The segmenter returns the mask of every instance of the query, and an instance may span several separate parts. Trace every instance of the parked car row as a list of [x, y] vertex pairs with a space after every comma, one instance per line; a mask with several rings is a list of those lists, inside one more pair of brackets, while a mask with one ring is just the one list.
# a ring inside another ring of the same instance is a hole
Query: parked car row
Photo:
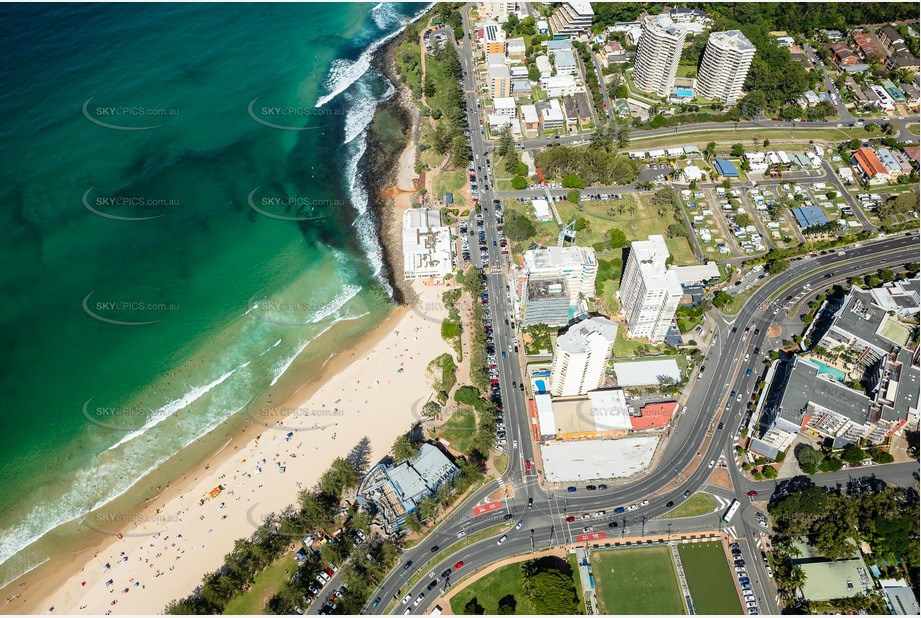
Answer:
[[749, 615], [759, 615], [758, 605], [751, 585], [751, 581], [746, 570], [745, 562], [741, 555], [741, 551], [739, 543], [735, 542], [729, 545], [733, 558], [734, 568], [742, 593], [743, 601]]

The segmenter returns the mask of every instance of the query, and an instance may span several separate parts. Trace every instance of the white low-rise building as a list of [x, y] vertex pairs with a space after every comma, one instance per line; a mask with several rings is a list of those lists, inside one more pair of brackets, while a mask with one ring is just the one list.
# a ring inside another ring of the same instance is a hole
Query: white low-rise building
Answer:
[[516, 105], [514, 97], [501, 97], [493, 100], [493, 107], [496, 114], [507, 116], [511, 118], [516, 117]]
[[569, 96], [573, 96], [577, 89], [576, 82], [572, 75], [559, 75], [546, 78], [541, 78], [540, 83], [541, 87], [551, 98], [555, 98]]
[[541, 124], [543, 129], [546, 130], [559, 128], [564, 125], [565, 119], [558, 99], [551, 99], [547, 107], [544, 108], [541, 113]]
[[703, 172], [699, 167], [695, 166], [689, 166], [683, 169], [684, 175], [689, 182], [698, 181], [702, 180], [703, 176]]
[[549, 58], [545, 55], [538, 55], [535, 61], [535, 65], [540, 73], [540, 79], [549, 78], [553, 75], [553, 68]]
[[450, 227], [441, 225], [440, 211], [436, 209], [418, 208], [408, 208], [403, 215], [403, 231], [404, 279], [409, 280], [423, 278], [443, 278], [454, 271]]

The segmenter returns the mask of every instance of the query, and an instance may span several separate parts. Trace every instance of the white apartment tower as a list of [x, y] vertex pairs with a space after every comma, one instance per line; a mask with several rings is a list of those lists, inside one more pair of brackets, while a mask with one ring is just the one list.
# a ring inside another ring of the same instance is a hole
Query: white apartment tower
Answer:
[[718, 100], [729, 106], [733, 105], [741, 98], [742, 88], [757, 48], [737, 29], [723, 32], [715, 32], [710, 34], [697, 80], [699, 95], [704, 98]]
[[683, 293], [676, 269], [667, 269], [666, 262], [670, 256], [662, 235], [650, 235], [646, 241], [635, 241], [631, 243], [631, 249], [624, 272], [619, 293], [623, 314], [626, 318], [628, 329], [628, 336], [636, 338], [646, 338], [655, 343], [663, 341], [667, 333]]
[[528, 276], [560, 276], [566, 278], [570, 296], [570, 303], [573, 307], [578, 304], [580, 292], [585, 299], [595, 297], [595, 285], [598, 268], [598, 264], [593, 247], [585, 247], [571, 246], [569, 247], [550, 247], [542, 249], [528, 250], [524, 252], [525, 271]]
[[570, 327], [566, 333], [558, 337], [551, 368], [550, 391], [553, 396], [560, 397], [583, 395], [600, 387], [605, 377], [605, 370], [613, 348], [617, 330], [617, 324], [603, 317], [593, 317]]
[[575, 2], [565, 2], [552, 16], [550, 20], [550, 26], [554, 35], [561, 36], [576, 36], [580, 34], [588, 33], [591, 29], [593, 14], [593, 10], [589, 1], [577, 1]]
[[639, 89], [666, 97], [670, 96], [686, 36], [685, 29], [677, 25], [665, 14], [655, 16], [647, 16], [643, 22], [642, 33], [638, 45], [633, 76], [634, 82]]

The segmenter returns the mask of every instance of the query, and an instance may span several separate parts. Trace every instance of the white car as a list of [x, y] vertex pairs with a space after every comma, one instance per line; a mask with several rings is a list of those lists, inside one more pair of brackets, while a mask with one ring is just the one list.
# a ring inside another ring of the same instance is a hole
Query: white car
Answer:
[[503, 535], [497, 542], [497, 545], [500, 545], [504, 543], [507, 539], [508, 538], [507, 535]]
[[715, 460], [710, 460], [709, 464], [708, 465], [708, 469], [712, 469], [713, 468], [715, 464]]
[[402, 600], [402, 604], [407, 604], [411, 598], [411, 594], [407, 594]]
[[517, 449], [518, 445], [518, 444], [517, 440], [513, 440], [512, 447], [513, 449]]
[[638, 504], [634, 504], [627, 507], [628, 512], [629, 511], [633, 511], [638, 509], [639, 507], [639, 505]]
[[425, 593], [424, 592], [420, 592], [419, 596], [417, 597], [413, 603], [413, 606], [418, 606], [424, 598], [425, 597]]
[[649, 501], [647, 500], [643, 500], [640, 504], [640, 506], [647, 506], [649, 503]]

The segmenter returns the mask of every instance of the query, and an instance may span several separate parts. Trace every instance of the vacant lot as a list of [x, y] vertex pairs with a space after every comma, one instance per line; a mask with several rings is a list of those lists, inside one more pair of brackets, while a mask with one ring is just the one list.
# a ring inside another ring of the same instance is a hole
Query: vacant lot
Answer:
[[592, 563], [597, 595], [602, 614], [624, 615], [628, 614], [661, 615], [686, 614], [670, 549], [666, 547], [651, 547], [647, 548], [606, 550], [592, 553]]
[[695, 493], [686, 501], [673, 510], [666, 514], [665, 518], [672, 518], [693, 517], [709, 513], [715, 510], [717, 505], [713, 498], [709, 495], [705, 493]]
[[738, 615], [743, 613], [734, 579], [731, 573], [722, 545], [716, 541], [711, 543], [679, 544], [679, 553], [696, 612], [702, 614]]

